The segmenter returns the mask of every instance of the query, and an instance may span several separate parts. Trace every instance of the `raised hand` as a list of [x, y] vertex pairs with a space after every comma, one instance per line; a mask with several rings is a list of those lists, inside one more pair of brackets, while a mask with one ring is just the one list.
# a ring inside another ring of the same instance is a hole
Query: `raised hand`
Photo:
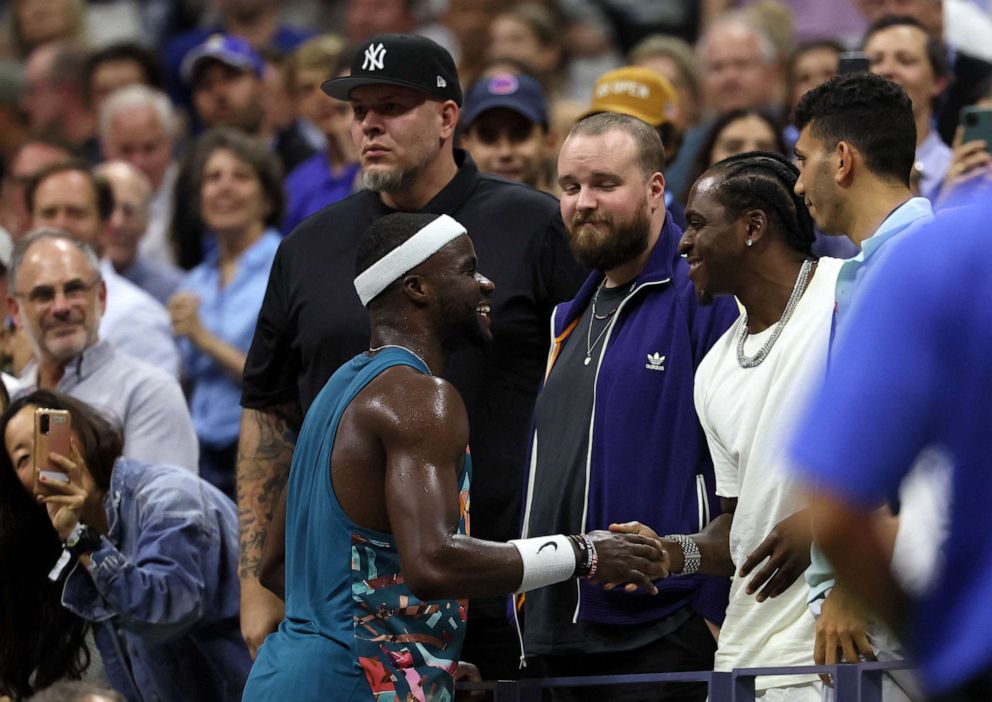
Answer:
[[54, 452], [49, 453], [49, 460], [64, 471], [69, 477], [69, 482], [47, 479], [44, 475], [39, 478], [50, 492], [44, 495], [38, 495], [37, 499], [46, 506], [49, 517], [61, 540], [65, 541], [78, 522], [85, 501], [88, 495], [81, 478], [85, 463], [76, 440], [73, 436], [71, 442], [71, 459]]
[[812, 537], [810, 518], [807, 510], [801, 510], [778, 523], [761, 543], [746, 559], [740, 568], [739, 575], [745, 577], [762, 562], [767, 561], [746, 586], [746, 593], [750, 595], [757, 592], [757, 601], [762, 602], [769, 597], [775, 597], [787, 590], [792, 584], [810, 566], [810, 552]]
[[167, 307], [170, 315], [174, 335], [195, 338], [202, 327], [198, 313], [200, 301], [196, 295], [187, 291], [179, 291], [169, 299]]

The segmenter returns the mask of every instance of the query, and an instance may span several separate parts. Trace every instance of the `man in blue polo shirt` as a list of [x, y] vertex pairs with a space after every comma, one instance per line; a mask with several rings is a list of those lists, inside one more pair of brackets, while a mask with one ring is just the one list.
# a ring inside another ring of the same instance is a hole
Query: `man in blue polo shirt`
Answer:
[[[794, 149], [800, 176], [795, 185], [796, 194], [803, 197], [818, 228], [826, 234], [845, 235], [862, 250], [843, 265], [837, 278], [831, 342], [845, 325], [850, 310], [865, 293], [863, 288], [884, 261], [893, 243], [917, 227], [933, 220], [932, 206], [925, 198], [913, 197], [910, 187], [910, 175], [915, 157], [916, 129], [910, 99], [901, 86], [872, 74], [848, 74], [831, 79], [806, 93], [795, 110], [795, 122], [801, 133]], [[857, 662], [858, 657], [902, 658], [902, 653], [887, 631], [867, 621], [861, 609], [851, 603], [843, 588], [835, 588], [832, 568], [821, 552], [814, 546], [806, 578], [810, 588], [810, 607], [818, 620], [814, 654], [816, 663]], [[906, 547], [940, 520], [919, 507], [921, 502], [943, 503], [930, 488], [942, 475], [937, 471], [919, 471], [914, 483], [926, 488], [905, 490], [897, 561], [920, 571], [920, 557], [905, 558], [919, 551]], [[854, 362], [830, 347], [828, 365], [844, 367]], [[886, 679], [887, 699], [904, 699], [890, 680]], [[912, 681], [900, 680], [897, 686], [912, 689]]]
[[[992, 368], [987, 359], [992, 342], [992, 317], [976, 312], [992, 306], [992, 278], [986, 273], [992, 245], [986, 231], [991, 209], [986, 188], [983, 205], [957, 210], [896, 242], [857, 301], [834, 346], [837, 358], [857, 358], [858, 363], [832, 364], [822, 390], [799, 428], [792, 448], [799, 475], [817, 490], [814, 508], [814, 535], [837, 570], [838, 578], [902, 636], [920, 662], [923, 679], [930, 692], [945, 700], [992, 700], [992, 612], [987, 588], [992, 580], [992, 532], [988, 528], [988, 506], [992, 500], [992, 482], [988, 481], [989, 419], [992, 414]], [[923, 448], [939, 445], [953, 463], [951, 486], [953, 510], [949, 533], [931, 586], [920, 595], [909, 596], [890, 570], [887, 548], [873, 514], [875, 507], [899, 486]]]

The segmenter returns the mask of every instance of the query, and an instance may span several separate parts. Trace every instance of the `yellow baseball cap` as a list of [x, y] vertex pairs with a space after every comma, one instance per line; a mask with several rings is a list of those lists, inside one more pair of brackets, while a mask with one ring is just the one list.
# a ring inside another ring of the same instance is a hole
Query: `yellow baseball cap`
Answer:
[[638, 118], [656, 128], [672, 119], [671, 115], [678, 102], [677, 94], [668, 80], [649, 69], [635, 66], [626, 66], [603, 74], [594, 84], [591, 105], [583, 117], [602, 112], [613, 112], [625, 114]]

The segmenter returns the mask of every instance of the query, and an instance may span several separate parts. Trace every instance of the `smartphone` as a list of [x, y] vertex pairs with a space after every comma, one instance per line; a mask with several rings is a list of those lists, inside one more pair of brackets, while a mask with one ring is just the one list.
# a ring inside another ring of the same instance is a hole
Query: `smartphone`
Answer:
[[864, 52], [858, 51], [845, 51], [839, 55], [838, 74], [867, 73], [870, 68], [869, 60]]
[[49, 454], [53, 452], [67, 457], [71, 457], [71, 417], [68, 411], [44, 408], [36, 408], [34, 416], [34, 446], [35, 492], [47, 492], [46, 485], [39, 480], [42, 476], [51, 481], [69, 482], [69, 475], [64, 472], [61, 467], [53, 464], [49, 460]]
[[962, 143], [983, 139], [986, 143], [986, 151], [992, 152], [992, 107], [985, 107], [967, 106], [962, 109], [960, 115], [960, 122], [963, 126], [963, 134]]

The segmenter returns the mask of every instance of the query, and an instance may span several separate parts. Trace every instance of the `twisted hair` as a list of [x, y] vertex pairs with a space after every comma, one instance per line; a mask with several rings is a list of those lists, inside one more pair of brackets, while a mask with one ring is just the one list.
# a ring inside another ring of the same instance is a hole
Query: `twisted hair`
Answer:
[[800, 172], [785, 156], [769, 152], [747, 152], [729, 157], [717, 163], [710, 169], [722, 175], [715, 193], [716, 197], [730, 217], [737, 217], [750, 209], [763, 209], [770, 218], [776, 219], [789, 246], [807, 256], [811, 255], [815, 236], [813, 220], [802, 198], [795, 194], [794, 187]]

